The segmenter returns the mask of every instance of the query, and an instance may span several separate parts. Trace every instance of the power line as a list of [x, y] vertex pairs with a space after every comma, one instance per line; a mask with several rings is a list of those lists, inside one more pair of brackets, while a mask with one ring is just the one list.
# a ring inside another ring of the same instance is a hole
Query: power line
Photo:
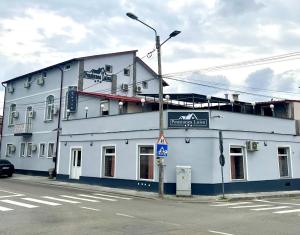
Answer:
[[245, 61], [229, 64], [222, 65], [209, 67], [196, 70], [190, 70], [166, 74], [164, 76], [165, 78], [169, 76], [180, 75], [188, 73], [202, 72], [206, 72], [219, 71], [230, 69], [234, 69], [252, 66], [259, 65], [274, 63], [277, 63], [291, 60], [295, 60], [300, 59], [296, 56], [300, 56], [300, 52], [293, 52], [291, 53], [290, 53], [274, 56], [257, 59]]
[[176, 81], [190, 84], [197, 85], [204, 87], [207, 87], [222, 90], [229, 91], [239, 93], [245, 94], [253, 96], [258, 96], [268, 98], [285, 99], [287, 98], [285, 98], [279, 97], [266, 95], [255, 93], [253, 93], [245, 91], [233, 89], [221, 87], [216, 86], [212, 85], [209, 85], [201, 83], [189, 81], [177, 79], [178, 78], [170, 78], [170, 77], [166, 79], [168, 79]]

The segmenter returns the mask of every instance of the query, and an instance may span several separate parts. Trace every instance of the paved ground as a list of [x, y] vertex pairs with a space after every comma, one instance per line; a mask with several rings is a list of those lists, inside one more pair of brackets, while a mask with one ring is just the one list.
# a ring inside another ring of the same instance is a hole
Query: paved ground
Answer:
[[72, 188], [53, 185], [39, 184], [35, 182], [22, 181], [6, 178], [0, 178], [0, 234], [16, 235], [21, 234], [121, 234], [226, 234], [240, 235], [253, 234], [257, 235], [280, 234], [291, 234], [298, 235], [300, 230], [300, 197], [256, 200], [246, 200], [230, 202], [220, 202], [190, 203], [172, 200], [157, 200], [126, 196], [93, 190]]

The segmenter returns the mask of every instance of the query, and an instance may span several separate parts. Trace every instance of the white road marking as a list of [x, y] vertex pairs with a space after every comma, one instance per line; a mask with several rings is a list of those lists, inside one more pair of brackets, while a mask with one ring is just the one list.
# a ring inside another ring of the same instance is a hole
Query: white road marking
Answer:
[[252, 209], [250, 210], [256, 211], [260, 211], [273, 210], [282, 209], [289, 208], [289, 206], [278, 206], [276, 207], [272, 207], [264, 208]]
[[294, 203], [289, 203], [279, 202], [275, 202], [264, 200], [255, 200], [255, 201], [268, 203], [273, 204], [287, 205], [300, 206], [300, 204]]
[[38, 199], [30, 198], [23, 198], [21, 199], [25, 200], [38, 203], [43, 204], [54, 206], [56, 206], [63, 205], [58, 203], [46, 201]]
[[25, 203], [23, 203], [11, 200], [1, 200], [1, 202], [3, 202], [19, 206], [29, 208], [35, 208], [39, 206], [37, 206]]
[[133, 216], [129, 215], [120, 213], [116, 213], [116, 215], [130, 218], [136, 218]]
[[10, 211], [14, 209], [12, 209], [0, 206], [0, 211]]
[[240, 206], [230, 207], [228, 208], [237, 209], [248, 208], [263, 207], [267, 207], [271, 205], [265, 204], [263, 205], [252, 205]]
[[21, 194], [9, 191], [5, 190], [0, 190], [0, 192], [9, 193], [7, 194], [11, 194], [13, 195], [0, 196], [0, 200], [2, 198], [8, 198], [13, 197], [24, 196], [24, 194]]
[[217, 234], [228, 235], [233, 235], [233, 234], [222, 232], [212, 230], [208, 230], [208, 232]]
[[223, 207], [228, 206], [243, 205], [244, 204], [250, 204], [253, 202], [239, 202], [237, 203], [226, 203], [222, 204], [210, 205], [213, 206], [220, 207], [225, 206]]
[[300, 209], [295, 209], [293, 210], [278, 211], [272, 213], [279, 214], [284, 214], [291, 213], [300, 212]]
[[132, 198], [124, 197], [117, 196], [104, 194], [95, 193], [94, 195], [97, 195], [107, 197], [120, 199], [127, 200], [132, 200]]
[[91, 208], [87, 207], [81, 207], [79, 208], [90, 210], [96, 211], [100, 211], [100, 209]]
[[78, 194], [78, 196], [86, 197], [96, 199], [98, 199], [110, 201], [118, 201], [115, 199], [107, 198], [94, 196], [82, 194]]
[[81, 203], [76, 201], [64, 199], [58, 198], [47, 196], [43, 196], [43, 198], [50, 199], [50, 200], [54, 200], [62, 202], [65, 202], [73, 204], [77, 204]]
[[61, 197], [70, 198], [72, 199], [85, 201], [92, 202], [99, 202], [99, 201], [91, 199], [83, 198], [76, 197], [72, 196], [64, 195], [60, 195]]

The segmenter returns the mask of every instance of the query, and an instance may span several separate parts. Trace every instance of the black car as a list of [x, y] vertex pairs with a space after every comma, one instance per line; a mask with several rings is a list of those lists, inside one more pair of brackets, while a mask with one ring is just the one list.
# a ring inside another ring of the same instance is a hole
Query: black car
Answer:
[[7, 160], [0, 159], [0, 175], [8, 175], [6, 176], [11, 177], [13, 175], [14, 171], [14, 165], [12, 164]]

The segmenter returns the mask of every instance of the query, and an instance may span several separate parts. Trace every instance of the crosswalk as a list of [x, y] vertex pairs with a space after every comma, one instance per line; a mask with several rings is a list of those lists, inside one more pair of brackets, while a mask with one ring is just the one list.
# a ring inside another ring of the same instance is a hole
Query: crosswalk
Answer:
[[[68, 204], [73, 204], [88, 203], [86, 202], [93, 203], [97, 203], [106, 202], [111, 203], [123, 200], [130, 200], [133, 198], [106, 194], [94, 193], [92, 194], [84, 194], [66, 195], [48, 196], [26, 197], [26, 196], [10, 199], [0, 199], [0, 213], [5, 212], [13, 211], [18, 208], [22, 208], [31, 209], [38, 208], [41, 206], [62, 206]], [[80, 207], [83, 208], [88, 208], [86, 207]]]
[[236, 202], [217, 202], [210, 205], [213, 207], [217, 207], [231, 209], [247, 209], [251, 211], [258, 212], [262, 212], [264, 211], [269, 212], [275, 214], [291, 214], [300, 213], [300, 206], [299, 204], [287, 203], [274, 202], [265, 200], [252, 200], [254, 201]]

